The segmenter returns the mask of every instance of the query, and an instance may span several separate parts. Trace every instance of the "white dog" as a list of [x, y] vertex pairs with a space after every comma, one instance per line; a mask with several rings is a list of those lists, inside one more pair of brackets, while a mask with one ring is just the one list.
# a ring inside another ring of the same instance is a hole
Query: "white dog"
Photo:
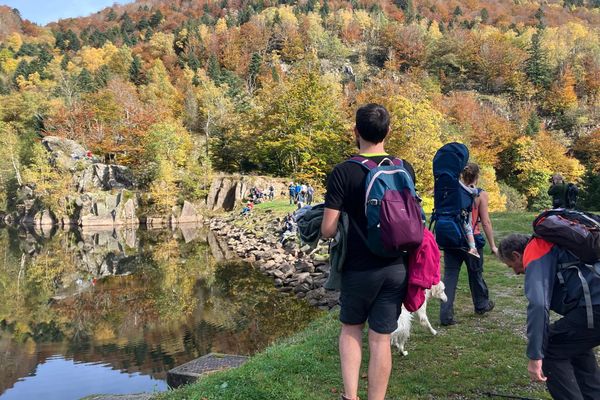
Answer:
[[410, 335], [411, 325], [413, 314], [416, 314], [421, 325], [429, 330], [433, 336], [438, 332], [431, 326], [426, 313], [427, 301], [431, 298], [436, 298], [446, 302], [447, 300], [444, 283], [441, 281], [427, 290], [426, 289], [425, 301], [419, 309], [413, 313], [407, 311], [403, 304], [401, 314], [398, 320], [398, 327], [391, 335], [391, 344], [396, 346], [405, 357], [408, 353], [404, 348], [404, 346]]

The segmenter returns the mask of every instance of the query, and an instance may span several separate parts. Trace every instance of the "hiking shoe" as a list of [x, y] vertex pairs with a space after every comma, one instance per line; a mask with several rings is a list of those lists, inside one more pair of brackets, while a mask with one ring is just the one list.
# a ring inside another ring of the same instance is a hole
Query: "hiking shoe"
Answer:
[[483, 315], [488, 312], [489, 312], [494, 309], [495, 305], [494, 301], [490, 300], [488, 303], [488, 306], [485, 308], [480, 310], [476, 310], [475, 313], [479, 315]]
[[452, 320], [441, 322], [440, 321], [441, 326], [450, 326], [458, 324], [456, 323], [458, 322], [454, 319], [450, 319]]

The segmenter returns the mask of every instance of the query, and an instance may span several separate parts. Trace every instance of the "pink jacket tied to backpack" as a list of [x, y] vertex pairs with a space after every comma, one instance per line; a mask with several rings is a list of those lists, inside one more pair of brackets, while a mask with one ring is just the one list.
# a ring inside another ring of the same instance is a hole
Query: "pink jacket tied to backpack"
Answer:
[[425, 290], [430, 288], [440, 282], [440, 253], [434, 235], [425, 227], [423, 234], [423, 240], [420, 246], [414, 251], [410, 252], [408, 268], [408, 286], [406, 295], [403, 303], [405, 307], [409, 312], [413, 312], [419, 309], [425, 301]]

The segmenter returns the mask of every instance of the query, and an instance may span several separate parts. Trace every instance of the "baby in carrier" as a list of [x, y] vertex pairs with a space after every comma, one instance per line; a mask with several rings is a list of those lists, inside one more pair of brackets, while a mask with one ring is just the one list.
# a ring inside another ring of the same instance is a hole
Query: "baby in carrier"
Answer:
[[[480, 256], [476, 246], [473, 229], [472, 212], [467, 212], [467, 218], [464, 219], [463, 226], [469, 248], [468, 253], [476, 258], [480, 258]], [[478, 194], [477, 188], [473, 187], [475, 182], [471, 180], [471, 177], [469, 173], [469, 164], [462, 170], [460, 178], [460, 182], [461, 186], [475, 198]]]

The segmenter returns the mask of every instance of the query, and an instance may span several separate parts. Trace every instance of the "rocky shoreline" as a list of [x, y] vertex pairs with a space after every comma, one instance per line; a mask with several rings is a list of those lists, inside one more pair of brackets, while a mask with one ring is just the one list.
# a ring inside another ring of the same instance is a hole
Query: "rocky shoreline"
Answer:
[[327, 259], [326, 247], [320, 245], [314, 253], [307, 246], [301, 247], [296, 237], [290, 237], [282, 243], [280, 238], [283, 227], [283, 218], [276, 218], [265, 224], [260, 221], [255, 217], [250, 221], [252, 228], [245, 228], [234, 225], [234, 217], [222, 218], [216, 217], [209, 221], [210, 230], [227, 246], [230, 256], [237, 257], [248, 262], [264, 274], [273, 278], [275, 285], [280, 292], [291, 293], [300, 299], [304, 299], [312, 306], [325, 310], [329, 310], [338, 304], [339, 292], [326, 290], [323, 286], [329, 275], [330, 266]]

